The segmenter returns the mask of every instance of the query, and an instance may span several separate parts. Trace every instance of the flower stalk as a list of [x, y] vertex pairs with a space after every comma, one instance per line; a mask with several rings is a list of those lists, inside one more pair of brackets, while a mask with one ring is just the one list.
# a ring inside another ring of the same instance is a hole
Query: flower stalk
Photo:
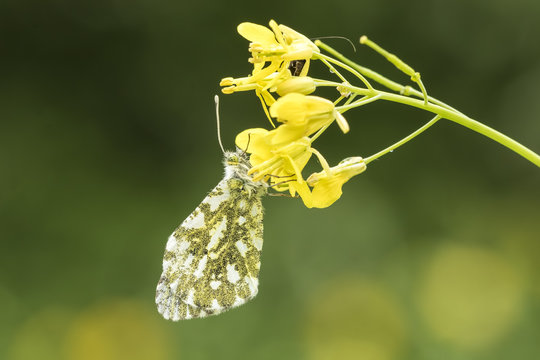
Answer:
[[[351, 178], [365, 171], [369, 163], [387, 154], [415, 138], [442, 119], [447, 119], [483, 135], [503, 145], [540, 167], [540, 156], [515, 140], [469, 117], [441, 101], [429, 95], [419, 73], [395, 55], [387, 51], [365, 36], [360, 38], [360, 42], [378, 53], [409, 77], [418, 89], [391, 80], [368, 68], [355, 63], [320, 40], [313, 42], [303, 35], [284, 25], [279, 25], [272, 20], [269, 28], [251, 23], [243, 23], [238, 26], [238, 33], [251, 42], [249, 48], [253, 70], [250, 76], [237, 78], [224, 78], [220, 84], [224, 93], [231, 94], [240, 91], [254, 91], [261, 102], [264, 112], [274, 128], [270, 130], [257, 128], [245, 130], [238, 135], [236, 141], [237, 146], [250, 154], [251, 169], [250, 173], [254, 179], [266, 181], [278, 191], [288, 191], [292, 196], [299, 195], [307, 207], [328, 207], [342, 196], [342, 186]], [[347, 158], [335, 166], [330, 166], [321, 153], [312, 144], [335, 122], [344, 134], [349, 132], [350, 126], [343, 114], [352, 109], [367, 105], [377, 101], [389, 101], [421, 109], [435, 115], [432, 119], [415, 131], [392, 145], [366, 158], [356, 156]], [[338, 80], [312, 78], [308, 76], [310, 66], [317, 60], [328, 69]], [[323, 171], [311, 174], [305, 181], [302, 172], [312, 155], [316, 156]], [[332, 87], [338, 91], [338, 98], [331, 100], [312, 95], [319, 87]], [[371, 81], [386, 88], [382, 90], [375, 87]], [[355, 86], [354, 80], [360, 83]]]

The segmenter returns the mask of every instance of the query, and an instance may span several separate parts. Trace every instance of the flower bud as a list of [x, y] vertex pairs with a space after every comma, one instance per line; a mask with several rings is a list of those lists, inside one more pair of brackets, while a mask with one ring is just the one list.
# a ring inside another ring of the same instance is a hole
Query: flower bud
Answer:
[[278, 85], [276, 90], [279, 95], [283, 96], [290, 93], [300, 93], [306, 95], [312, 93], [316, 88], [315, 84], [312, 78], [308, 77], [292, 77], [282, 82]]
[[361, 157], [352, 157], [343, 160], [336, 166], [329, 169], [329, 171], [324, 171], [310, 175], [306, 181], [313, 189], [311, 194], [310, 205], [314, 207], [323, 208], [328, 207], [341, 197], [342, 193], [342, 185], [354, 176], [359, 174], [366, 170], [366, 165], [364, 161]]

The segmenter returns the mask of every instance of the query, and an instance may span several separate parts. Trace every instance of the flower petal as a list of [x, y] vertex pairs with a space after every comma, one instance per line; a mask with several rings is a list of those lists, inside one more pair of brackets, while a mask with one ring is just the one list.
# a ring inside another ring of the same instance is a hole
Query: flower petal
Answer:
[[359, 174], [366, 170], [366, 165], [364, 161], [361, 157], [352, 157], [343, 160], [338, 165], [331, 168], [327, 171], [324, 171], [310, 175], [306, 182], [313, 187], [312, 194], [312, 206], [320, 208], [328, 207], [329, 206], [339, 199], [342, 194], [342, 185], [354, 176]]
[[307, 208], [311, 208], [313, 207], [312, 200], [312, 195], [310, 190], [306, 183], [307, 182], [299, 182], [296, 181], [289, 183], [289, 190], [292, 196], [294, 196], [297, 192]]
[[347, 121], [343, 115], [339, 112], [336, 109], [334, 112], [334, 116], [338, 125], [344, 134], [348, 133], [350, 129], [350, 127]]
[[286, 53], [281, 56], [282, 59], [287, 61], [294, 60], [300, 60], [309, 59], [312, 57], [313, 51], [311, 48], [304, 46], [291, 46]]
[[309, 96], [298, 93], [289, 93], [277, 100], [270, 108], [270, 113], [272, 117], [276, 117], [281, 122], [292, 122], [298, 125], [305, 124], [307, 118], [320, 115], [327, 114], [329, 119], [333, 121], [333, 116], [334, 104], [330, 101], [321, 97], [315, 96]]
[[259, 43], [263, 45], [273, 45], [277, 44], [274, 33], [269, 29], [264, 26], [248, 22], [245, 22], [238, 25], [237, 29], [238, 33], [249, 41]]
[[275, 134], [271, 140], [271, 144], [275, 147], [281, 147], [291, 143], [305, 136], [305, 126], [300, 125], [286, 124], [282, 124], [275, 130]]
[[[292, 77], [280, 83], [277, 87], [276, 92], [281, 96], [291, 93], [309, 94], [315, 91], [316, 87], [314, 82], [312, 78], [308, 77]], [[224, 79], [222, 82], [226, 81]]]
[[300, 42], [308, 46], [315, 52], [319, 53], [320, 51], [318, 47], [310, 40], [306, 37], [300, 33], [290, 28], [285, 25], [282, 24], [278, 26], [284, 35], [284, 37], [289, 44], [296, 43]]
[[247, 152], [252, 153], [253, 147], [253, 142], [259, 138], [265, 136], [270, 132], [268, 130], [261, 128], [252, 128], [243, 131], [236, 136], [235, 143], [238, 148], [242, 149]]
[[311, 205], [314, 207], [321, 208], [329, 207], [331, 205], [341, 197], [342, 193], [342, 186], [348, 179], [344, 177], [340, 176], [338, 177], [333, 177], [325, 178], [319, 181], [313, 189], [312, 194], [312, 201]]

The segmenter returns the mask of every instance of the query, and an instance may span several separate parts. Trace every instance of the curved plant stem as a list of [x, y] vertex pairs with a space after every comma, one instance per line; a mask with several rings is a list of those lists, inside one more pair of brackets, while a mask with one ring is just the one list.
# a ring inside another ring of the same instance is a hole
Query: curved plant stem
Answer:
[[[540, 156], [525, 146], [505, 135], [467, 116], [462, 113], [447, 106], [444, 106], [431, 102], [426, 103], [422, 100], [402, 95], [376, 90], [372, 90], [353, 86], [346, 84], [341, 84], [329, 81], [322, 81], [316, 80], [317, 86], [339, 86], [359, 95], [363, 95], [371, 97], [375, 100], [383, 100], [390, 101], [407, 105], [431, 112], [441, 117], [455, 122], [487, 137], [505, 146], [540, 167]], [[360, 100], [338, 108], [342, 112], [351, 108], [361, 106], [368, 102]]]
[[437, 122], [441, 117], [437, 115], [434, 118], [424, 125], [406, 137], [385, 149], [363, 160], [367, 164], [372, 161], [377, 159], [386, 154], [392, 151], [402, 145], [411, 140], [418, 135], [426, 130]]
[[335, 64], [350, 72], [354, 75], [358, 77], [366, 86], [369, 89], [373, 89], [372, 85], [369, 82], [363, 75], [353, 68], [349, 66], [346, 64], [342, 63], [335, 59], [331, 57], [329, 57], [323, 54], [317, 54], [317, 55], [321, 60], [325, 60], [327, 61]]
[[442, 117], [455, 122], [485, 136], [499, 143], [515, 152], [539, 167], [540, 167], [540, 156], [528, 148], [516, 141], [492, 128], [477, 121], [461, 113], [430, 103], [426, 105], [423, 101], [395, 94], [387, 93], [382, 93], [381, 99], [405, 104], [429, 111]]
[[[424, 98], [424, 94], [421, 92], [409, 86], [405, 86], [387, 78], [368, 68], [359, 65], [350, 60], [334, 49], [321, 41], [317, 40], [315, 44], [334, 56], [341, 61], [357, 71], [366, 77], [371, 79], [380, 84], [393, 91], [395, 91], [406, 96], [411, 95], [415, 96], [419, 98]], [[457, 112], [459, 111], [439, 100], [430, 96], [427, 96], [428, 101]]]

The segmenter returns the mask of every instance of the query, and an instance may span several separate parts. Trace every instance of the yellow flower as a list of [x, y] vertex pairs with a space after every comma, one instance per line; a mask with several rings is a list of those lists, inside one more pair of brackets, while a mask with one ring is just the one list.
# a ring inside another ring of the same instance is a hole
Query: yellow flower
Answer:
[[292, 196], [294, 196], [297, 192], [304, 204], [307, 208], [314, 208], [313, 204], [312, 195], [311, 191], [307, 183], [304, 181], [300, 182], [296, 181], [289, 184], [289, 190]]
[[279, 84], [276, 88], [276, 92], [281, 96], [291, 93], [299, 93], [307, 95], [315, 91], [316, 87], [314, 82], [312, 78], [306, 76], [304, 77], [292, 77], [285, 80]]
[[323, 128], [339, 117], [338, 124], [345, 133], [349, 128], [345, 119], [340, 113], [336, 111], [334, 104], [329, 100], [315, 96], [309, 96], [298, 93], [289, 93], [277, 100], [270, 108], [270, 116], [277, 118], [277, 121], [284, 124], [279, 127], [281, 130], [274, 140], [276, 142], [289, 142], [302, 137], [311, 135]]
[[332, 121], [333, 119], [334, 104], [330, 101], [321, 97], [304, 95], [299, 93], [290, 93], [278, 99], [270, 108], [270, 114], [280, 122], [295, 125], [302, 125], [322, 119], [323, 122], [327, 123]]
[[299, 192], [307, 207], [325, 208], [331, 205], [342, 196], [342, 185], [354, 176], [359, 174], [366, 170], [366, 165], [364, 161], [361, 157], [351, 157], [342, 161], [336, 166], [329, 169], [330, 170], [312, 174], [307, 180], [307, 184], [313, 188], [309, 195], [305, 194], [304, 196]]
[[[255, 181], [265, 180], [278, 191], [288, 190], [292, 196], [299, 195], [307, 208], [324, 208], [330, 206], [341, 197], [343, 184], [354, 176], [359, 174], [366, 170], [366, 164], [361, 157], [351, 157], [340, 162], [337, 166], [329, 167], [326, 161], [321, 154], [310, 146], [311, 140], [307, 137], [303, 137], [290, 142], [277, 142], [276, 138], [286, 125], [282, 125], [275, 129], [269, 131], [261, 128], [247, 129], [236, 136], [236, 145], [250, 154], [250, 160], [252, 167], [249, 172]], [[302, 171], [313, 154], [316, 154], [325, 170], [313, 174], [305, 181], [302, 176]]]
[[[309, 62], [314, 53], [321, 52], [316, 45], [303, 35], [284, 25], [279, 25], [272, 19], [269, 24], [271, 28], [248, 22], [241, 23], [237, 28], [239, 34], [251, 42], [249, 48], [252, 56], [249, 60], [254, 66], [251, 76], [242, 78], [223, 78], [220, 85], [226, 87], [221, 90], [225, 93], [231, 93], [236, 91], [257, 90], [261, 93], [274, 90], [278, 85], [292, 76], [289, 67], [291, 61], [306, 60], [299, 76], [305, 76], [309, 69]], [[266, 104], [271, 105], [272, 102]]]
[[239, 34], [251, 42], [249, 49], [253, 56], [249, 61], [253, 63], [276, 62], [299, 60], [306, 60], [304, 67], [309, 66], [309, 60], [312, 56], [314, 52], [321, 52], [316, 45], [303, 35], [284, 25], [278, 25], [273, 19], [269, 23], [271, 30], [263, 26], [257, 24], [246, 22], [240, 24], [237, 28]]
[[312, 154], [312, 150], [310, 146], [310, 139], [306, 137], [300, 138], [288, 143], [283, 143], [275, 142], [274, 139], [280, 133], [282, 126], [270, 131], [258, 128], [245, 130], [236, 136], [236, 145], [250, 154], [250, 162], [253, 166], [248, 173], [253, 175], [253, 180], [258, 181], [266, 178], [271, 184], [276, 185], [276, 189], [282, 191], [288, 189], [288, 184], [292, 181], [304, 181], [302, 177], [301, 172], [309, 160]]
[[[341, 187], [349, 178], [365, 170], [365, 164], [361, 158], [351, 158], [345, 160], [335, 167], [330, 168], [322, 155], [316, 150], [310, 147], [312, 140], [309, 136], [331, 124], [336, 118], [337, 112], [333, 103], [323, 98], [295, 93], [289, 93], [277, 100], [270, 108], [270, 114], [283, 124], [270, 131], [259, 128], [245, 130], [236, 136], [236, 145], [250, 154], [250, 162], [252, 166], [249, 172], [255, 181], [265, 180], [278, 191], [288, 190], [293, 197], [298, 193], [307, 207], [328, 207], [342, 195]], [[311, 175], [306, 183], [301, 172], [313, 154], [317, 156], [325, 171]]]
[[[316, 90], [315, 82], [307, 76], [310, 60], [319, 50], [311, 41], [301, 34], [283, 25], [277, 25], [274, 21], [270, 21], [270, 29], [253, 23], [243, 23], [238, 26], [238, 33], [250, 41], [251, 63], [255, 64], [251, 76], [240, 78], [224, 78], [219, 85], [225, 86], [222, 91], [226, 93], [248, 90], [254, 90], [261, 101], [268, 117], [276, 118], [281, 125], [271, 131], [259, 128], [246, 130], [237, 135], [236, 142], [237, 146], [249, 153], [252, 167], [249, 172], [254, 181], [265, 180], [278, 191], [288, 190], [293, 196], [298, 193], [308, 207], [327, 207], [341, 196], [341, 187], [359, 168], [345, 162], [332, 169], [319, 152], [311, 147], [311, 142], [316, 138], [335, 120], [345, 134], [349, 130], [349, 126], [343, 115], [336, 110], [334, 103], [321, 97], [306, 95]], [[321, 173], [312, 175], [310, 184], [303, 179], [302, 171], [313, 154], [316, 154], [325, 170]], [[275, 100], [270, 92], [277, 92], [281, 97]], [[294, 77], [291, 72], [290, 66], [295, 69]]]

